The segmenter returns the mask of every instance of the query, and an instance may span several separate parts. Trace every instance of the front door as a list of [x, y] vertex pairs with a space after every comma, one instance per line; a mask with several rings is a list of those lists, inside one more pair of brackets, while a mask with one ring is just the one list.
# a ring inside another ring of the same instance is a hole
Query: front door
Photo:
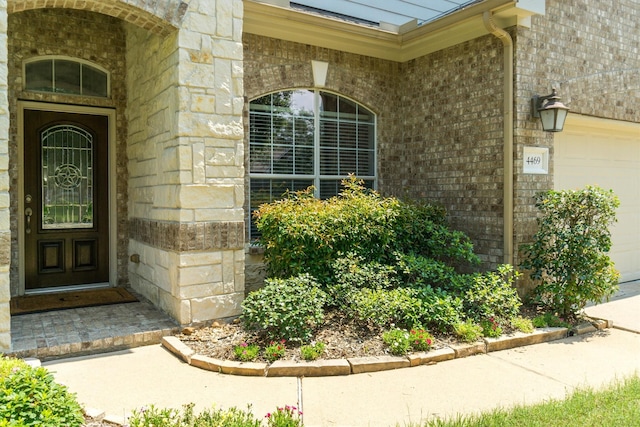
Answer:
[[24, 214], [25, 261], [25, 291], [42, 290], [73, 285], [85, 285], [109, 282], [108, 153], [108, 116], [32, 110], [24, 109]]

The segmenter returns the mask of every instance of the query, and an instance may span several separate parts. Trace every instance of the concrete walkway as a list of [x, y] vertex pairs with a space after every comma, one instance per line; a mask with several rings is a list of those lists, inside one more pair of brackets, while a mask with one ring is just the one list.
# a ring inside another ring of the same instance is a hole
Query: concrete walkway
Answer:
[[600, 387], [614, 380], [640, 372], [640, 290], [640, 283], [622, 285], [620, 297], [609, 303], [587, 308], [588, 313], [624, 326], [624, 330], [614, 328], [546, 343], [448, 361], [432, 365], [382, 372], [323, 378], [275, 378], [231, 376], [197, 369], [182, 362], [159, 345], [147, 346], [113, 353], [47, 362], [43, 365], [53, 371], [57, 380], [69, 386], [85, 406], [105, 411], [110, 419], [123, 423], [131, 409], [151, 404], [161, 407], [177, 407], [192, 402], [200, 409], [209, 407], [228, 408], [234, 406], [244, 409], [250, 404], [254, 414], [260, 417], [280, 406], [289, 405], [303, 406], [305, 426], [394, 426], [422, 420], [435, 416], [447, 417], [520, 404], [530, 404], [554, 398], [562, 398], [577, 387], [587, 386]]

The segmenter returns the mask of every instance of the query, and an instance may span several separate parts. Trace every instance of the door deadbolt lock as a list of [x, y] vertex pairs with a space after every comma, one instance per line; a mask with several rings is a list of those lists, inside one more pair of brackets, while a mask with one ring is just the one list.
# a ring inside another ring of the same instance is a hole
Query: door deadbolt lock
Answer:
[[32, 201], [32, 196], [29, 194], [25, 196], [25, 202], [27, 203], [31, 203]]

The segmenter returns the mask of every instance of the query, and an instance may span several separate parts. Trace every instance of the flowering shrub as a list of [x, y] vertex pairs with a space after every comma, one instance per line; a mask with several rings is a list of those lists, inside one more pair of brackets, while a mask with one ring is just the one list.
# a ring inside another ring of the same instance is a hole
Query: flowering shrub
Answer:
[[394, 329], [384, 332], [382, 338], [384, 342], [389, 348], [391, 354], [400, 356], [406, 354], [411, 346], [409, 333], [405, 330], [401, 329]]
[[259, 346], [254, 344], [250, 345], [244, 342], [234, 348], [234, 353], [236, 358], [241, 361], [246, 362], [255, 360], [260, 350]]
[[417, 351], [428, 351], [431, 347], [433, 343], [433, 338], [426, 330], [422, 329], [411, 329], [409, 333], [410, 344], [413, 349]]
[[274, 341], [271, 341], [269, 346], [266, 347], [264, 351], [264, 355], [267, 360], [271, 362], [275, 361], [284, 357], [286, 349], [285, 342], [287, 342], [283, 339], [278, 342]]
[[482, 328], [482, 335], [486, 337], [496, 338], [502, 335], [503, 331], [499, 324], [493, 316], [487, 320], [480, 321], [480, 325]]
[[265, 417], [267, 420], [267, 427], [303, 427], [302, 416], [302, 412], [298, 410], [298, 408], [294, 406], [288, 406], [288, 405], [283, 408], [278, 408], [274, 413], [268, 413]]
[[154, 406], [144, 407], [134, 411], [128, 420], [128, 427], [238, 427], [262, 427], [262, 422], [254, 417], [249, 409], [245, 411], [233, 407], [227, 410], [218, 409], [216, 410], [205, 410], [198, 414], [194, 414], [194, 404], [192, 403], [183, 406], [181, 411], [175, 409], [165, 408], [158, 408]]

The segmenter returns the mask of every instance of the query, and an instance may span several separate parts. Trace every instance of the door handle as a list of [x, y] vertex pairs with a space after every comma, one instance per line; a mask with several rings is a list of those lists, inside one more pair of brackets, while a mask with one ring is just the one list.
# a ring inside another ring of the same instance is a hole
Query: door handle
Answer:
[[29, 234], [31, 233], [31, 227], [30, 229], [31, 222], [31, 218], [33, 214], [32, 208], [28, 207], [25, 209], [26, 223], [26, 233]]

